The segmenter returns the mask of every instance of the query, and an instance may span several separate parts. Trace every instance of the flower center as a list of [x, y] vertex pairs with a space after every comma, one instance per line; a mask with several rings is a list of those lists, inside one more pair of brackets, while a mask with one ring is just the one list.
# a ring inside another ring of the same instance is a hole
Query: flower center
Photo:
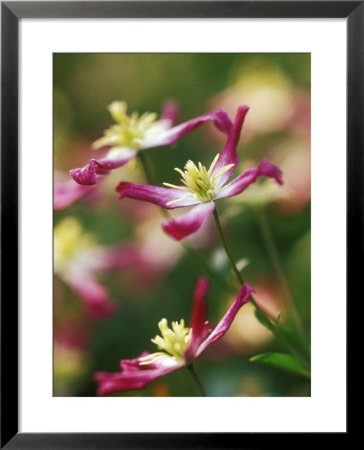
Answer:
[[111, 103], [108, 108], [111, 115], [117, 123], [109, 128], [104, 132], [104, 136], [93, 143], [93, 148], [97, 149], [106, 145], [125, 147], [136, 149], [140, 148], [146, 135], [150, 129], [155, 124], [158, 114], [146, 112], [140, 116], [137, 112], [133, 112], [129, 117], [127, 114], [127, 102], [116, 101]]
[[208, 169], [199, 162], [197, 166], [190, 159], [186, 164], [183, 171], [177, 167], [175, 170], [182, 175], [181, 181], [185, 186], [178, 186], [168, 183], [163, 183], [165, 186], [186, 191], [187, 193], [185, 197], [168, 202], [167, 205], [179, 202], [186, 199], [186, 198], [193, 197], [203, 202], [209, 202], [214, 199], [219, 189], [217, 183], [220, 176], [231, 168], [234, 164], [227, 165], [222, 167], [213, 173], [213, 170], [219, 158], [219, 154], [218, 153]]
[[190, 340], [191, 334], [191, 328], [186, 327], [183, 318], [180, 322], [174, 321], [172, 323], [172, 328], [169, 328], [167, 319], [163, 318], [158, 324], [162, 336], [156, 335], [151, 341], [157, 345], [158, 349], [163, 351], [150, 354], [145, 357], [141, 358], [141, 365], [144, 365], [154, 363], [159, 357], [167, 357], [175, 359], [177, 361], [183, 361], [183, 354]]

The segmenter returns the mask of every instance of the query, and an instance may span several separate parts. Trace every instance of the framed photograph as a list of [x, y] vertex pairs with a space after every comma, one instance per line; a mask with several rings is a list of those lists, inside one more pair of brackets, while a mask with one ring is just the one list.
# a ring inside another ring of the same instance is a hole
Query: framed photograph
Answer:
[[364, 9], [363, 2], [262, 2], [122, 1], [118, 2], [2, 2], [2, 147], [1, 448], [255, 448], [273, 439], [309, 439], [311, 433], [347, 434], [347, 300], [360, 280], [362, 244]]

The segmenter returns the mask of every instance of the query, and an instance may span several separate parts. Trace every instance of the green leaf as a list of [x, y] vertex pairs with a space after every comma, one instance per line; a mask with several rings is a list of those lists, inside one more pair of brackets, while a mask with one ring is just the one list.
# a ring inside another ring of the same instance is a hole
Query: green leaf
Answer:
[[280, 353], [263, 353], [254, 356], [249, 360], [252, 362], [260, 362], [280, 369], [298, 374], [307, 378], [310, 378], [310, 373], [300, 361], [294, 357], [288, 354]]

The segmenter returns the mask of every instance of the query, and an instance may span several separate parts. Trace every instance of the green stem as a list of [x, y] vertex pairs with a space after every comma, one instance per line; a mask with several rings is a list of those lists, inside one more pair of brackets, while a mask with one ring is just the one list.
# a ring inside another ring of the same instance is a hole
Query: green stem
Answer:
[[[143, 155], [141, 151], [138, 153], [138, 157], [144, 172], [145, 177], [148, 184], [153, 184], [150, 169], [146, 159], [145, 155]], [[167, 217], [168, 217], [168, 215], [167, 211], [163, 208], [161, 208], [161, 210], [164, 216]]]
[[198, 386], [201, 396], [207, 397], [206, 396], [206, 394], [200, 379], [199, 378], [192, 363], [191, 363], [186, 366], [190, 372], [195, 381]]
[[[261, 319], [264, 324], [272, 333], [286, 348], [289, 352], [302, 361], [307, 368], [307, 364], [287, 339], [277, 330], [276, 325], [263, 311], [256, 302], [252, 295], [250, 297], [250, 301], [255, 308]], [[244, 280], [241, 274], [236, 265], [229, 248], [226, 242], [222, 229], [217, 210], [216, 211], [216, 207], [213, 213], [218, 234], [222, 245], [231, 264], [233, 270], [237, 278], [241, 284], [244, 284]]]
[[285, 276], [281, 265], [279, 256], [277, 248], [273, 238], [269, 224], [267, 220], [265, 209], [263, 207], [258, 214], [262, 237], [266, 247], [267, 252], [271, 260], [282, 290], [283, 294], [292, 306], [292, 311], [294, 320], [298, 329], [303, 333], [304, 328], [294, 300], [290, 290]]
[[[213, 213], [218, 234], [222, 245], [231, 264], [233, 270], [237, 278], [241, 285], [245, 283], [243, 278], [241, 274], [236, 265], [231, 253], [224, 236], [216, 207]], [[250, 296], [250, 301], [259, 312], [259, 313], [264, 319], [267, 323], [274, 327], [271, 321], [267, 316], [260, 308], [257, 304], [252, 296]]]
[[142, 151], [139, 151], [138, 153], [138, 157], [144, 172], [145, 177], [148, 183], [148, 184], [152, 184], [152, 179], [150, 171], [149, 166], [146, 160], [145, 155], [143, 155]]
[[216, 207], [213, 213], [213, 214], [217, 230], [221, 243], [230, 262], [233, 270], [235, 273], [240, 284], [242, 285], [244, 284], [244, 280], [241, 274], [236, 265], [229, 248], [224, 237], [222, 229], [217, 210], [216, 211]]

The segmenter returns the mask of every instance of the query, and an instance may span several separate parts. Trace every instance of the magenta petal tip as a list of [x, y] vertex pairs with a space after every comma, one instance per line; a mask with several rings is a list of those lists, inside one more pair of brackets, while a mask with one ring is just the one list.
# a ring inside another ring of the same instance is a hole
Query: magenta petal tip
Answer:
[[94, 160], [91, 160], [89, 164], [86, 166], [82, 168], [78, 168], [70, 170], [69, 172], [71, 176], [74, 180], [77, 183], [81, 185], [92, 185], [96, 184], [97, 180], [96, 171], [96, 164]]
[[282, 171], [268, 160], [264, 158], [261, 162], [258, 167], [258, 170], [260, 175], [264, 175], [268, 177], [274, 178], [276, 182], [280, 185], [283, 185]]
[[243, 305], [249, 302], [251, 294], [257, 292], [252, 287], [245, 283], [244, 283], [242, 287], [240, 289], [238, 297], [240, 300], [240, 304]]

